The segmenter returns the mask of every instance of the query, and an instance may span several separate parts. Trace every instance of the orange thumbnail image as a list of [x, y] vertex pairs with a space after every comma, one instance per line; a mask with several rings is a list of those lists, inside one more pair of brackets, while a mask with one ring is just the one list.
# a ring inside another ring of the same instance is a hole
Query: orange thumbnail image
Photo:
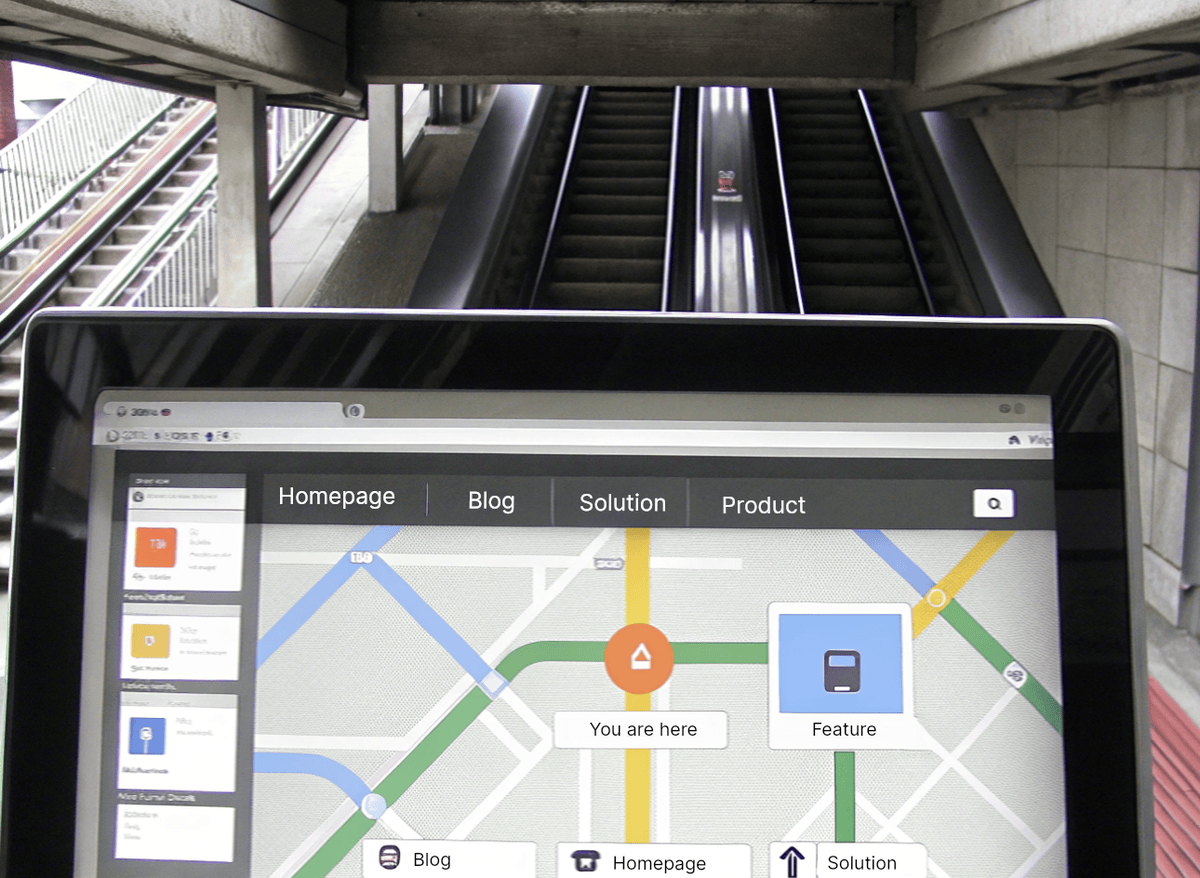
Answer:
[[136, 624], [131, 625], [131, 657], [136, 658], [169, 658], [170, 626], [165, 624]]
[[135, 534], [135, 567], [145, 567], [166, 568], [175, 566], [177, 533], [175, 528], [137, 528]]

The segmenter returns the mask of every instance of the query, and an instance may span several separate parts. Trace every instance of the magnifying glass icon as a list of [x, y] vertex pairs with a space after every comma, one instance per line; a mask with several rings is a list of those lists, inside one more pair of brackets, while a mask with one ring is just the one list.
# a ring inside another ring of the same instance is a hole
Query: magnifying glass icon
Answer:
[[1013, 518], [1015, 514], [1015, 493], [1013, 489], [974, 489], [973, 494], [973, 513], [975, 518]]

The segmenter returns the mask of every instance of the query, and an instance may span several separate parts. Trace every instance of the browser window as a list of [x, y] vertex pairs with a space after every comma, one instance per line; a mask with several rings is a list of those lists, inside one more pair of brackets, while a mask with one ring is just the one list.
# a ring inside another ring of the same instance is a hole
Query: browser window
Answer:
[[96, 406], [86, 605], [76, 875], [369, 876], [403, 873], [510, 876], [717, 874], [723, 876], [1066, 875], [1061, 692], [1051, 416], [1047, 397], [465, 392], [242, 392], [106, 391]]

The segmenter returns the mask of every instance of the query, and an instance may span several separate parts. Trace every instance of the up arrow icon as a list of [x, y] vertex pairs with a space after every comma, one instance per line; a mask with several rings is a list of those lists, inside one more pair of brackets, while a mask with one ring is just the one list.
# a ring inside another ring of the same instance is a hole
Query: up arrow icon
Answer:
[[789, 846], [779, 858], [787, 861], [788, 878], [797, 878], [797, 863], [806, 858], [793, 846]]

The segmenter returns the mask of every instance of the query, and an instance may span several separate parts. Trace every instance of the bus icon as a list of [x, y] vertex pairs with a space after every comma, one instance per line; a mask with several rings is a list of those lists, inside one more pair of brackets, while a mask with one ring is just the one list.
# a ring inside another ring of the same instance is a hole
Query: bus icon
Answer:
[[861, 657], [859, 652], [854, 650], [829, 650], [824, 653], [824, 663], [823, 674], [825, 691], [836, 693], [853, 693], [859, 691], [861, 675]]

